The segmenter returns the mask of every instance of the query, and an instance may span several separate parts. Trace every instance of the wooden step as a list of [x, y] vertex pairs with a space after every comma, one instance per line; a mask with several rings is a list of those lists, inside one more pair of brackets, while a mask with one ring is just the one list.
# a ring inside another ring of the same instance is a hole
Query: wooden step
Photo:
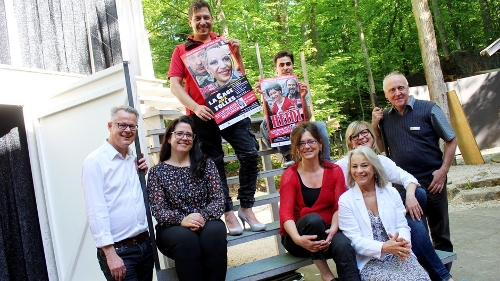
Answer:
[[278, 221], [277, 221], [266, 224], [266, 230], [257, 232], [253, 232], [248, 229], [243, 231], [243, 234], [238, 236], [232, 236], [228, 235], [227, 238], [228, 243], [228, 247], [260, 239], [279, 234], [280, 226]]
[[[277, 149], [275, 148], [271, 148], [269, 149], [260, 150], [259, 149], [258, 154], [259, 157], [274, 154], [279, 153]], [[224, 162], [234, 161], [238, 160], [236, 155], [228, 155], [224, 157]]]
[[435, 250], [436, 253], [443, 263], [444, 264], [446, 264], [452, 262], [452, 261], [457, 260], [457, 254], [453, 252], [448, 252], [439, 250]]
[[[255, 197], [254, 207], [259, 206], [275, 203], [279, 202], [279, 193], [270, 193], [272, 194], [268, 194]], [[239, 200], [235, 200], [234, 202], [233, 200], [233, 210], [235, 211], [239, 210], [240, 206], [240, 202]]]
[[[313, 264], [311, 257], [303, 258], [293, 256], [290, 254], [286, 253], [264, 259], [229, 268], [228, 268], [226, 276], [226, 281], [252, 281], [267, 278], [291, 271], [299, 269], [299, 268]], [[157, 271], [158, 281], [178, 281], [174, 268], [169, 268], [163, 270]], [[457, 259], [457, 254], [455, 253], [436, 250], [436, 252], [444, 264], [451, 262]]]
[[[290, 254], [287, 253], [237, 266], [228, 268], [225, 281], [237, 281], [235, 280], [244, 281], [254, 281], [274, 276], [286, 272], [292, 271], [311, 264], [314, 263], [310, 257], [305, 258], [301, 258], [293, 256]], [[178, 279], [174, 268], [167, 268], [169, 269], [157, 270], [157, 281], [178, 281]]]
[[[257, 178], [260, 179], [269, 177], [273, 177], [277, 175], [281, 175], [284, 171], [287, 168], [281, 167], [283, 168], [279, 168], [266, 171], [260, 171], [258, 174]], [[227, 177], [227, 182], [228, 184], [232, 184], [239, 183], [239, 177], [237, 176]]]
[[253, 281], [271, 277], [287, 272], [295, 270], [313, 263], [312, 259], [310, 257], [304, 258], [292, 256], [291, 254], [285, 253], [283, 254], [260, 260], [234, 267], [229, 268], [226, 275], [226, 281]]

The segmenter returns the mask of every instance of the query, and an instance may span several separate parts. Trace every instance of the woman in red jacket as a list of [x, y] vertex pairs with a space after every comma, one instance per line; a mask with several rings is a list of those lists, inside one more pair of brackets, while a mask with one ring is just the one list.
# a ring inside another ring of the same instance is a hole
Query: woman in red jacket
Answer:
[[280, 185], [280, 219], [282, 243], [286, 250], [293, 255], [304, 257], [311, 256], [319, 270], [323, 281], [336, 280], [325, 260], [332, 258], [335, 262], [340, 280], [360, 280], [355, 253], [348, 240], [338, 229], [338, 200], [341, 194], [346, 191], [345, 181], [341, 168], [335, 164], [324, 160], [321, 152], [324, 144], [316, 126], [312, 123], [307, 122], [295, 127], [291, 135], [293, 157], [296, 163], [285, 171], [282, 177]]

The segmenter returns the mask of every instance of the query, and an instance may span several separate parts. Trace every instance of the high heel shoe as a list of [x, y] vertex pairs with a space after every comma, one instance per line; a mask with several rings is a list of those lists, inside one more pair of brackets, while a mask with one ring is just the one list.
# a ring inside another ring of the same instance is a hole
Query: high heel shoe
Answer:
[[226, 225], [228, 231], [228, 235], [233, 236], [238, 236], [242, 234], [243, 232], [243, 228], [240, 226], [239, 226], [235, 228], [230, 228]]
[[241, 211], [238, 211], [238, 216], [241, 220], [243, 224], [243, 228], [245, 228], [245, 223], [247, 223], [250, 227], [253, 232], [261, 231], [265, 230], [266, 226], [266, 225], [261, 223], [251, 224], [249, 221]]

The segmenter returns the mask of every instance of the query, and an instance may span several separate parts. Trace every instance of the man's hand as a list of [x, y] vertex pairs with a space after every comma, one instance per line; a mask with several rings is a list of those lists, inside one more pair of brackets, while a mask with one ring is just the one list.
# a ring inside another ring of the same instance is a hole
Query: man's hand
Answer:
[[214, 114], [211, 109], [206, 106], [202, 105], [197, 105], [193, 110], [195, 113], [200, 119], [204, 121], [208, 121], [214, 118]]
[[255, 90], [259, 93], [263, 95], [264, 95], [264, 92], [262, 91], [260, 82], [256, 82], [254, 85]]
[[372, 116], [372, 127], [377, 127], [382, 119], [383, 119], [383, 109], [379, 108], [380, 107], [376, 107], [373, 109]]
[[308, 92], [308, 89], [307, 84], [300, 82], [299, 81], [298, 85], [301, 98], [304, 99]]
[[120, 281], [124, 279], [126, 275], [126, 268], [124, 264], [122, 259], [117, 255], [113, 245], [108, 245], [101, 248], [105, 252], [108, 267], [110, 270], [111, 274], [115, 280]]
[[148, 172], [148, 166], [144, 157], [144, 153], [141, 153], [141, 159], [137, 160], [137, 157], [136, 160], [136, 169], [138, 169], [143, 170], [145, 174]]
[[236, 39], [232, 38], [233, 39], [229, 39], [228, 43], [231, 47], [233, 51], [237, 54], [241, 54], [240, 51], [240, 41]]
[[436, 170], [432, 173], [433, 177], [433, 179], [431, 183], [428, 188], [430, 194], [431, 193], [432, 194], [441, 193], [446, 183], [446, 179], [447, 171], [443, 168], [439, 168], [441, 169]]

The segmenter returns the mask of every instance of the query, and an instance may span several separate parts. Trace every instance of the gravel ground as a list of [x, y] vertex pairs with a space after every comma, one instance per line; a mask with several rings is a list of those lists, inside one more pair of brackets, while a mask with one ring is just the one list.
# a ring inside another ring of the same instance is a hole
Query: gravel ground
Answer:
[[[465, 165], [461, 156], [456, 156], [457, 164], [451, 167], [448, 176], [448, 186], [449, 190], [459, 189], [463, 189], [463, 186], [471, 185], [476, 182], [498, 179], [500, 179], [500, 163], [491, 162], [491, 158], [496, 154], [500, 154], [500, 147], [481, 151], [486, 164], [478, 165]], [[228, 248], [228, 266], [230, 267], [273, 256], [277, 254], [276, 244], [274, 236], [235, 246]], [[466, 209], [495, 207], [500, 206], [500, 200], [492, 200], [477, 202], [466, 202], [460, 200], [460, 196], [455, 196], [453, 200], [450, 200], [450, 212], [460, 211]], [[253, 208], [257, 217], [261, 222], [268, 223], [272, 221], [269, 206], [261, 206]]]

